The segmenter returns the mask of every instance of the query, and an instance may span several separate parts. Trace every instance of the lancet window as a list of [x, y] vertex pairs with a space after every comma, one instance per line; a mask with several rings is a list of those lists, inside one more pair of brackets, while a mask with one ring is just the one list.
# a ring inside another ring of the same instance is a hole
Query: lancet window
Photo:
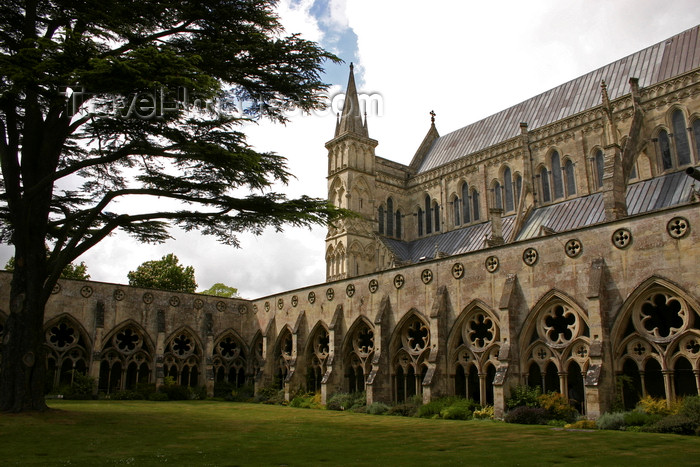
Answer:
[[226, 382], [238, 387], [245, 385], [246, 381], [247, 362], [248, 362], [246, 349], [241, 340], [232, 332], [227, 332], [215, 342], [212, 362], [216, 382]]
[[120, 328], [107, 339], [100, 355], [100, 372], [98, 386], [99, 390], [108, 393], [120, 390], [134, 389], [138, 383], [146, 383], [151, 382], [153, 371], [153, 347], [140, 326], [134, 323], [128, 323]]
[[349, 339], [344, 354], [346, 355], [345, 362], [345, 383], [348, 390], [351, 393], [364, 391], [367, 379], [372, 367], [372, 359], [374, 355], [374, 332], [371, 326], [362, 319], [351, 329]]
[[326, 366], [329, 353], [329, 349], [330, 337], [327, 329], [322, 325], [320, 325], [311, 333], [310, 346], [307, 353], [307, 357], [309, 365], [307, 369], [307, 390], [313, 392], [317, 392], [321, 390], [321, 384], [327, 368]]
[[88, 339], [80, 331], [81, 327], [68, 317], [64, 316], [46, 327], [45, 332], [46, 343], [48, 348], [47, 353], [47, 383], [54, 388], [62, 386], [71, 386], [74, 380], [75, 372], [86, 374], [90, 348]]
[[427, 323], [414, 313], [404, 323], [397, 332], [392, 347], [392, 383], [394, 400], [399, 402], [409, 399], [415, 395], [422, 394], [422, 384], [428, 369], [426, 362], [430, 347], [430, 332]]
[[195, 387], [200, 384], [200, 375], [202, 351], [201, 347], [191, 333], [187, 329], [174, 334], [167, 343], [165, 347], [164, 358], [164, 371], [166, 376], [171, 376], [179, 385]]

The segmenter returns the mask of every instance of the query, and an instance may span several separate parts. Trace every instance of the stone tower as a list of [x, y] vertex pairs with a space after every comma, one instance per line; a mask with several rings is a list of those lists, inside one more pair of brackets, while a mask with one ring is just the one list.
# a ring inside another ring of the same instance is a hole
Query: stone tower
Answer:
[[373, 216], [375, 211], [375, 155], [374, 150], [378, 142], [368, 136], [366, 112], [363, 120], [354, 77], [353, 67], [351, 63], [345, 100], [342, 112], [337, 121], [334, 138], [327, 142], [325, 146], [328, 150], [328, 198], [335, 206], [352, 210], [359, 214], [359, 217], [339, 221], [329, 227], [326, 239], [326, 250], [327, 280], [336, 280], [368, 273], [375, 271], [376, 241], [375, 233], [376, 228]]

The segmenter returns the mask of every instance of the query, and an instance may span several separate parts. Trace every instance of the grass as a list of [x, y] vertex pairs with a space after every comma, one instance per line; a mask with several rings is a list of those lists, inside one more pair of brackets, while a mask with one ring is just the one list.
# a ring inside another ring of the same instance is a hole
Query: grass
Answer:
[[3, 465], [199, 465], [222, 466], [253, 465], [288, 466], [307, 465], [399, 465], [403, 466], [450, 465], [687, 465], [696, 463], [700, 456], [700, 437], [605, 431], [561, 431], [548, 427], [515, 425], [489, 421], [456, 421], [380, 416], [264, 405], [207, 401], [173, 402], [120, 401], [49, 401], [53, 411], [42, 414], [0, 414], [0, 455]]

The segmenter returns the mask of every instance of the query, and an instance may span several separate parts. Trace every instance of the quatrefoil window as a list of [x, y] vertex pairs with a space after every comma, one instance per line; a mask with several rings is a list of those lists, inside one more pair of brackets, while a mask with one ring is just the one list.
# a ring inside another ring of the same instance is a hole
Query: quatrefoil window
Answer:
[[566, 243], [565, 248], [565, 252], [567, 256], [571, 258], [575, 258], [579, 256], [582, 252], [582, 243], [577, 239], [571, 239]]
[[498, 257], [494, 256], [490, 256], [486, 259], [485, 264], [485, 266], [488, 272], [493, 273], [497, 271], [499, 267], [499, 261]]
[[135, 350], [140, 339], [138, 335], [130, 328], [126, 328], [117, 334], [115, 340], [116, 347], [123, 352], [131, 352]]
[[464, 275], [465, 271], [464, 267], [462, 263], [455, 263], [452, 267], [452, 274], [455, 279], [461, 279]]
[[421, 279], [424, 284], [429, 284], [433, 279], [433, 274], [431, 270], [429, 269], [424, 269], [421, 274]]
[[378, 281], [375, 279], [371, 279], [368, 286], [370, 292], [373, 293], [375, 293], [378, 289]]
[[627, 247], [631, 244], [632, 239], [632, 235], [630, 231], [626, 228], [622, 228], [617, 230], [613, 233], [612, 239], [613, 245], [619, 249], [623, 249]]
[[75, 342], [75, 333], [74, 329], [65, 323], [60, 323], [59, 325], [52, 327], [50, 331], [49, 342], [54, 346], [58, 348], [63, 348], [69, 346]]
[[527, 248], [523, 253], [522, 257], [525, 264], [529, 266], [532, 266], [536, 264], [538, 260], [538, 253], [536, 249], [532, 248]]
[[477, 349], [482, 349], [484, 348], [493, 342], [495, 335], [495, 327], [493, 322], [486, 314], [479, 312], [474, 315], [469, 321], [467, 325], [467, 333], [468, 339], [472, 346]]
[[374, 338], [373, 331], [368, 328], [364, 328], [356, 334], [356, 337], [354, 343], [355, 349], [361, 356], [365, 356], [369, 354], [373, 349], [374, 345]]
[[690, 230], [690, 226], [688, 220], [682, 217], [673, 217], [667, 224], [667, 231], [671, 237], [675, 239], [679, 239], [684, 237], [688, 234]]
[[393, 283], [394, 281], [394, 286], [398, 289], [399, 289], [404, 286], [405, 281], [404, 276], [400, 274], [397, 274], [394, 278]]

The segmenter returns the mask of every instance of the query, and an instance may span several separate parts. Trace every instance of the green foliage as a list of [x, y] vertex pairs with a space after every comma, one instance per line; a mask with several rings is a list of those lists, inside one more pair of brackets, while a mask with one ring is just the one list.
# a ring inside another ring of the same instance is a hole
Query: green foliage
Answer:
[[392, 406], [387, 412], [387, 415], [393, 415], [409, 417], [413, 417], [417, 415], [418, 410], [419, 406], [413, 402], [409, 401]]
[[510, 396], [506, 402], [507, 408], [511, 409], [522, 406], [531, 407], [539, 407], [539, 403], [538, 398], [541, 394], [540, 386], [532, 387], [525, 385], [516, 385], [511, 390]]
[[72, 369], [73, 375], [73, 384], [64, 391], [64, 398], [68, 399], [79, 400], [93, 399], [93, 396], [95, 388], [95, 379], [87, 375]]
[[455, 397], [444, 397], [442, 398], [438, 398], [420, 406], [417, 413], [419, 417], [424, 418], [431, 418], [435, 416], [440, 416], [442, 411], [448, 407], [452, 404], [456, 402], [457, 398]]
[[202, 294], [230, 298], [234, 297], [238, 297], [238, 289], [233, 287], [228, 286], [222, 283], [216, 283], [212, 287], [198, 293]]
[[605, 413], [599, 417], [596, 421], [596, 425], [598, 429], [605, 430], [619, 430], [625, 425], [624, 418], [625, 418], [624, 413], [616, 412], [612, 413]]
[[539, 407], [532, 407], [523, 405], [515, 408], [507, 413], [504, 418], [507, 423], [525, 424], [534, 425], [545, 425], [549, 419], [549, 414], [546, 409]]
[[670, 406], [665, 399], [657, 398], [647, 395], [638, 402], [637, 409], [648, 414], [665, 416], [673, 413], [677, 413], [680, 408], [680, 404], [677, 403]]
[[367, 407], [366, 411], [368, 414], [379, 415], [385, 414], [390, 408], [390, 406], [384, 403], [380, 402], [374, 402], [368, 406]]
[[197, 286], [194, 275], [194, 268], [191, 266], [184, 266], [179, 263], [179, 259], [171, 253], [164, 256], [159, 260], [147, 261], [143, 263], [134, 271], [130, 271], [127, 275], [130, 286], [182, 292], [193, 293]]
[[551, 393], [543, 394], [538, 397], [539, 406], [547, 410], [550, 419], [559, 420], [571, 423], [575, 421], [578, 415], [576, 409], [569, 405], [569, 402], [563, 394], [552, 392]]
[[114, 400], [143, 400], [145, 399], [142, 394], [137, 391], [133, 390], [124, 390], [120, 391], [117, 391], [109, 395], [109, 399]]
[[290, 407], [304, 408], [321, 409], [323, 408], [323, 404], [321, 402], [321, 393], [307, 393], [305, 394], [299, 394], [292, 399], [289, 404]]
[[285, 404], [286, 402], [284, 398], [284, 390], [279, 388], [279, 384], [276, 379], [272, 384], [261, 388], [255, 396], [254, 399], [255, 402], [266, 404]]
[[169, 399], [167, 394], [160, 392], [156, 392], [149, 395], [148, 398], [149, 401], [168, 401]]
[[[64, 279], [85, 280], [89, 280], [90, 276], [87, 272], [87, 267], [84, 261], [77, 265], [72, 263], [65, 266], [60, 275], [60, 277]], [[15, 267], [15, 260], [14, 256], [11, 256], [5, 266], [5, 270], [10, 271], [14, 271]]]
[[329, 410], [334, 410], [341, 411], [354, 409], [366, 405], [366, 392], [358, 392], [356, 393], [335, 393], [329, 397], [326, 403], [326, 408]]
[[570, 424], [566, 424], [563, 428], [570, 429], [597, 429], [596, 421], [594, 420], [582, 419]]
[[680, 414], [671, 414], [661, 419], [651, 426], [649, 431], [661, 433], [668, 433], [686, 435], [695, 435], [699, 425], [691, 418]]
[[679, 414], [687, 417], [692, 420], [697, 424], [700, 425], [700, 396], [687, 396], [682, 400], [680, 409]]
[[652, 425], [658, 421], [663, 417], [657, 414], [649, 414], [645, 412], [634, 410], [635, 411], [623, 412], [623, 418], [624, 426], [627, 428], [634, 426], [648, 426]]
[[[442, 418], [450, 420], [468, 420], [472, 418], [475, 410], [479, 408], [479, 405], [474, 401], [470, 399], [459, 399], [454, 401], [448, 406], [443, 409], [440, 414]], [[493, 414], [493, 410], [491, 410], [491, 415]]]

